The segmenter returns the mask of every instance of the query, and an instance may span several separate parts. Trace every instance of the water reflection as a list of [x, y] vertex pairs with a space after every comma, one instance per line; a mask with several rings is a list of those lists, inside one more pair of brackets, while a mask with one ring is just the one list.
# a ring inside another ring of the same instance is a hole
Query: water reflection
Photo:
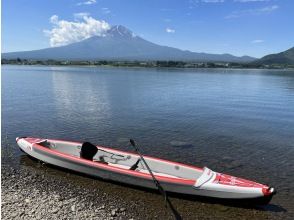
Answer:
[[[56, 107], [57, 112], [60, 118], [65, 121], [70, 120], [82, 122], [83, 120], [86, 124], [92, 122], [86, 120], [95, 118], [97, 123], [99, 122], [99, 119], [107, 118], [111, 118], [111, 108], [108, 93], [108, 88], [103, 77], [96, 81], [90, 74], [86, 73], [76, 73], [78, 74], [84, 74], [81, 79], [78, 75], [78, 80], [75, 73], [67, 72], [59, 72], [53, 69], [52, 74], [52, 81], [54, 96], [55, 96], [54, 100]], [[87, 116], [91, 115], [91, 117]]]

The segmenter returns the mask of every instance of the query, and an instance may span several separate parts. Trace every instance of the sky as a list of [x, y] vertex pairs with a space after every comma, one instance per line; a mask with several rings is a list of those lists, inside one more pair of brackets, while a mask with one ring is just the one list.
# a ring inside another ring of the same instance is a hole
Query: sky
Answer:
[[196, 52], [217, 53], [217, 54], [228, 53], [239, 56], [250, 55], [258, 58], [271, 53], [281, 52], [294, 46], [294, 0], [2, 0], [2, 32], [1, 36], [2, 52], [8, 52], [39, 49], [73, 43], [95, 35], [103, 35], [112, 25], [123, 25], [142, 38], [158, 44]]

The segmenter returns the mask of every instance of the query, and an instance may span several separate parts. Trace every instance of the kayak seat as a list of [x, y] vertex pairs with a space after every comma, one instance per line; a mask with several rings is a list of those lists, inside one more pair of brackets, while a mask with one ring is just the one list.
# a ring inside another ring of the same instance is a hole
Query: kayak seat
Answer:
[[140, 157], [136, 162], [135, 164], [130, 167], [130, 170], [136, 170], [138, 167], [139, 162], [141, 161]]
[[81, 158], [93, 161], [93, 158], [98, 151], [98, 148], [94, 145], [89, 142], [84, 142], [82, 145], [80, 153], [80, 156]]

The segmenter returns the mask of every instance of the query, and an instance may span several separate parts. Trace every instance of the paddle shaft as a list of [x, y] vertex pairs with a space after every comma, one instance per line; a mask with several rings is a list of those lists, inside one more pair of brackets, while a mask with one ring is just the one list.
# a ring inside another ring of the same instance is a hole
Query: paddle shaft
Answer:
[[168, 197], [165, 191], [159, 182], [155, 177], [152, 171], [149, 166], [145, 160], [143, 156], [140, 152], [139, 149], [135, 143], [134, 140], [130, 139], [131, 146], [132, 145], [135, 149], [135, 150], [140, 157], [143, 162], [145, 165], [153, 180], [160, 193], [163, 195], [165, 201], [165, 205], [167, 203], [173, 214], [176, 220], [180, 220], [182, 219], [178, 212], [176, 210], [173, 206]]

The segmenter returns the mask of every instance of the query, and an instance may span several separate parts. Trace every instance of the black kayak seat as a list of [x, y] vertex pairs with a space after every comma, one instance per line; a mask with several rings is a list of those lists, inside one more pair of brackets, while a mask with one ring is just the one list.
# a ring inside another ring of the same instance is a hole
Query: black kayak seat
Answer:
[[90, 160], [92, 161], [95, 155], [98, 151], [98, 148], [96, 146], [89, 142], [84, 142], [82, 145], [80, 153], [80, 157], [84, 159]]
[[140, 157], [136, 162], [135, 164], [130, 167], [130, 170], [136, 170], [138, 167], [139, 162], [141, 161]]

